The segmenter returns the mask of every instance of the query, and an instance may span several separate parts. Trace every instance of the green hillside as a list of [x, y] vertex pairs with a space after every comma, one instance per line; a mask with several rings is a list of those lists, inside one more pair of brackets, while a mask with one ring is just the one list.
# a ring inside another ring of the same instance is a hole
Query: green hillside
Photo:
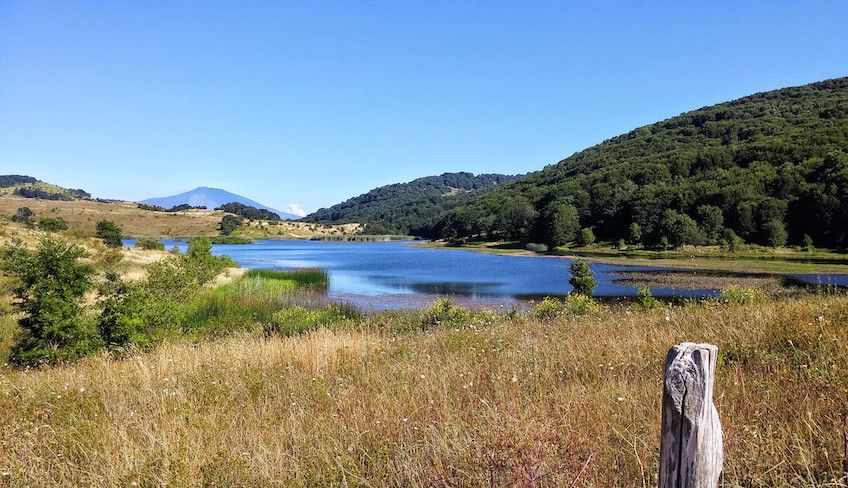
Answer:
[[69, 189], [46, 183], [30, 176], [20, 175], [0, 175], [0, 197], [5, 196], [16, 196], [24, 198], [34, 198], [48, 200], [57, 200], [66, 201], [82, 199], [88, 199], [92, 196], [83, 190], [79, 189]]
[[689, 112], [624, 134], [577, 153], [538, 172], [500, 186], [451, 211], [433, 230], [443, 237], [528, 240], [560, 245], [577, 238], [581, 228], [591, 227], [599, 239], [611, 240], [624, 239], [650, 246], [712, 243], [740, 237], [746, 241], [768, 245], [809, 242], [808, 235], [817, 246], [845, 247], [848, 243], [848, 77], [767, 92]]
[[328, 208], [323, 208], [307, 216], [304, 220], [326, 224], [361, 223], [366, 224], [366, 232], [377, 234], [399, 234], [430, 235], [437, 222], [445, 216], [451, 209], [469, 202], [483, 189], [512, 180], [514, 176], [491, 174], [474, 175], [470, 173], [460, 172], [420, 178], [409, 182], [383, 186]]

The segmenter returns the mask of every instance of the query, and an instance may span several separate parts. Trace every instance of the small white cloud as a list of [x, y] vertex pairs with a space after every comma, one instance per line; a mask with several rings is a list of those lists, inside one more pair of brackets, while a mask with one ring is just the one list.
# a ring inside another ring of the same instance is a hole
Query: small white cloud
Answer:
[[302, 209], [300, 205], [296, 203], [290, 203], [284, 211], [287, 213], [293, 214], [302, 217], [306, 216], [307, 212], [303, 209]]

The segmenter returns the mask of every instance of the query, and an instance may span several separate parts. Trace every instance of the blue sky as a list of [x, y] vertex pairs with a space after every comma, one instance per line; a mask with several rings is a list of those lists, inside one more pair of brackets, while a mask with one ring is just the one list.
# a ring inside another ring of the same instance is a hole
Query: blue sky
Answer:
[[197, 186], [221, 187], [283, 210], [293, 203], [311, 212], [378, 186], [449, 171], [523, 173], [536, 170], [621, 132], [695, 108], [766, 90], [848, 75], [848, 1], [707, 2], [376, 1], [76, 1], [0, 0], [0, 173], [28, 174], [65, 186], [85, 189], [100, 197], [135, 199], [179, 193]]

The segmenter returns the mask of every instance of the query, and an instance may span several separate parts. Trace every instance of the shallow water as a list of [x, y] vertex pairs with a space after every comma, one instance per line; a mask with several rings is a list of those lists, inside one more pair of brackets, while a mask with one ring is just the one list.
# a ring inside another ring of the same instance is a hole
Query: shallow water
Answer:
[[[572, 289], [568, 283], [570, 260], [548, 257], [527, 257], [486, 254], [461, 250], [422, 248], [411, 242], [334, 242], [291, 240], [267, 240], [248, 245], [214, 245], [212, 251], [216, 255], [227, 254], [245, 268], [291, 269], [307, 267], [318, 267], [328, 270], [330, 280], [328, 294], [331, 299], [346, 301], [370, 309], [388, 309], [418, 307], [429, 304], [440, 295], [450, 296], [459, 303], [470, 306], [513, 306], [535, 297], [566, 294]], [[614, 281], [622, 278], [615, 270], [649, 270], [658, 268], [642, 266], [636, 267], [602, 264], [591, 264], [597, 283], [594, 295], [607, 297], [636, 296], [637, 288]], [[716, 295], [720, 291], [713, 289], [673, 289], [651, 288], [654, 296], [701, 297]], [[186, 242], [165, 240], [166, 248], [176, 246], [185, 252]]]

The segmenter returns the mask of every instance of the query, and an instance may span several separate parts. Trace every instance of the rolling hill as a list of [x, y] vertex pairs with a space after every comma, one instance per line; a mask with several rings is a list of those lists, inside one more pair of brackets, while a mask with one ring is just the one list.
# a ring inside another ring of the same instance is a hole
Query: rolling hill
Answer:
[[688, 112], [632, 131], [590, 147], [544, 169], [474, 196], [466, 204], [458, 206], [428, 231], [445, 238], [506, 239], [543, 242], [559, 246], [575, 239], [583, 228], [592, 228], [599, 239], [614, 241], [620, 239], [657, 247], [719, 242], [741, 238], [749, 242], [778, 246], [790, 242], [835, 247], [848, 247], [848, 78], [841, 78], [766, 92]]
[[91, 195], [86, 191], [79, 189], [70, 189], [47, 183], [30, 176], [22, 175], [0, 175], [0, 197], [5, 196], [17, 196], [23, 198], [41, 199], [45, 200], [66, 201], [85, 199], [90, 199]]
[[199, 187], [190, 191], [176, 195], [164, 197], [151, 198], [147, 199], [142, 202], [147, 204], [170, 208], [178, 205], [187, 204], [194, 207], [203, 206], [211, 210], [219, 207], [225, 204], [235, 202], [254, 207], [271, 211], [277, 214], [284, 220], [295, 220], [300, 218], [299, 216], [279, 211], [261, 204], [250, 199], [218, 188]]
[[428, 236], [437, 222], [452, 209], [469, 201], [483, 190], [511, 180], [516, 176], [493, 174], [484, 174], [476, 175], [464, 172], [459, 172], [419, 178], [409, 182], [382, 186], [328, 208], [323, 208], [307, 216], [305, 220], [324, 224], [361, 223], [366, 224], [366, 232], [377, 234], [411, 234]]

